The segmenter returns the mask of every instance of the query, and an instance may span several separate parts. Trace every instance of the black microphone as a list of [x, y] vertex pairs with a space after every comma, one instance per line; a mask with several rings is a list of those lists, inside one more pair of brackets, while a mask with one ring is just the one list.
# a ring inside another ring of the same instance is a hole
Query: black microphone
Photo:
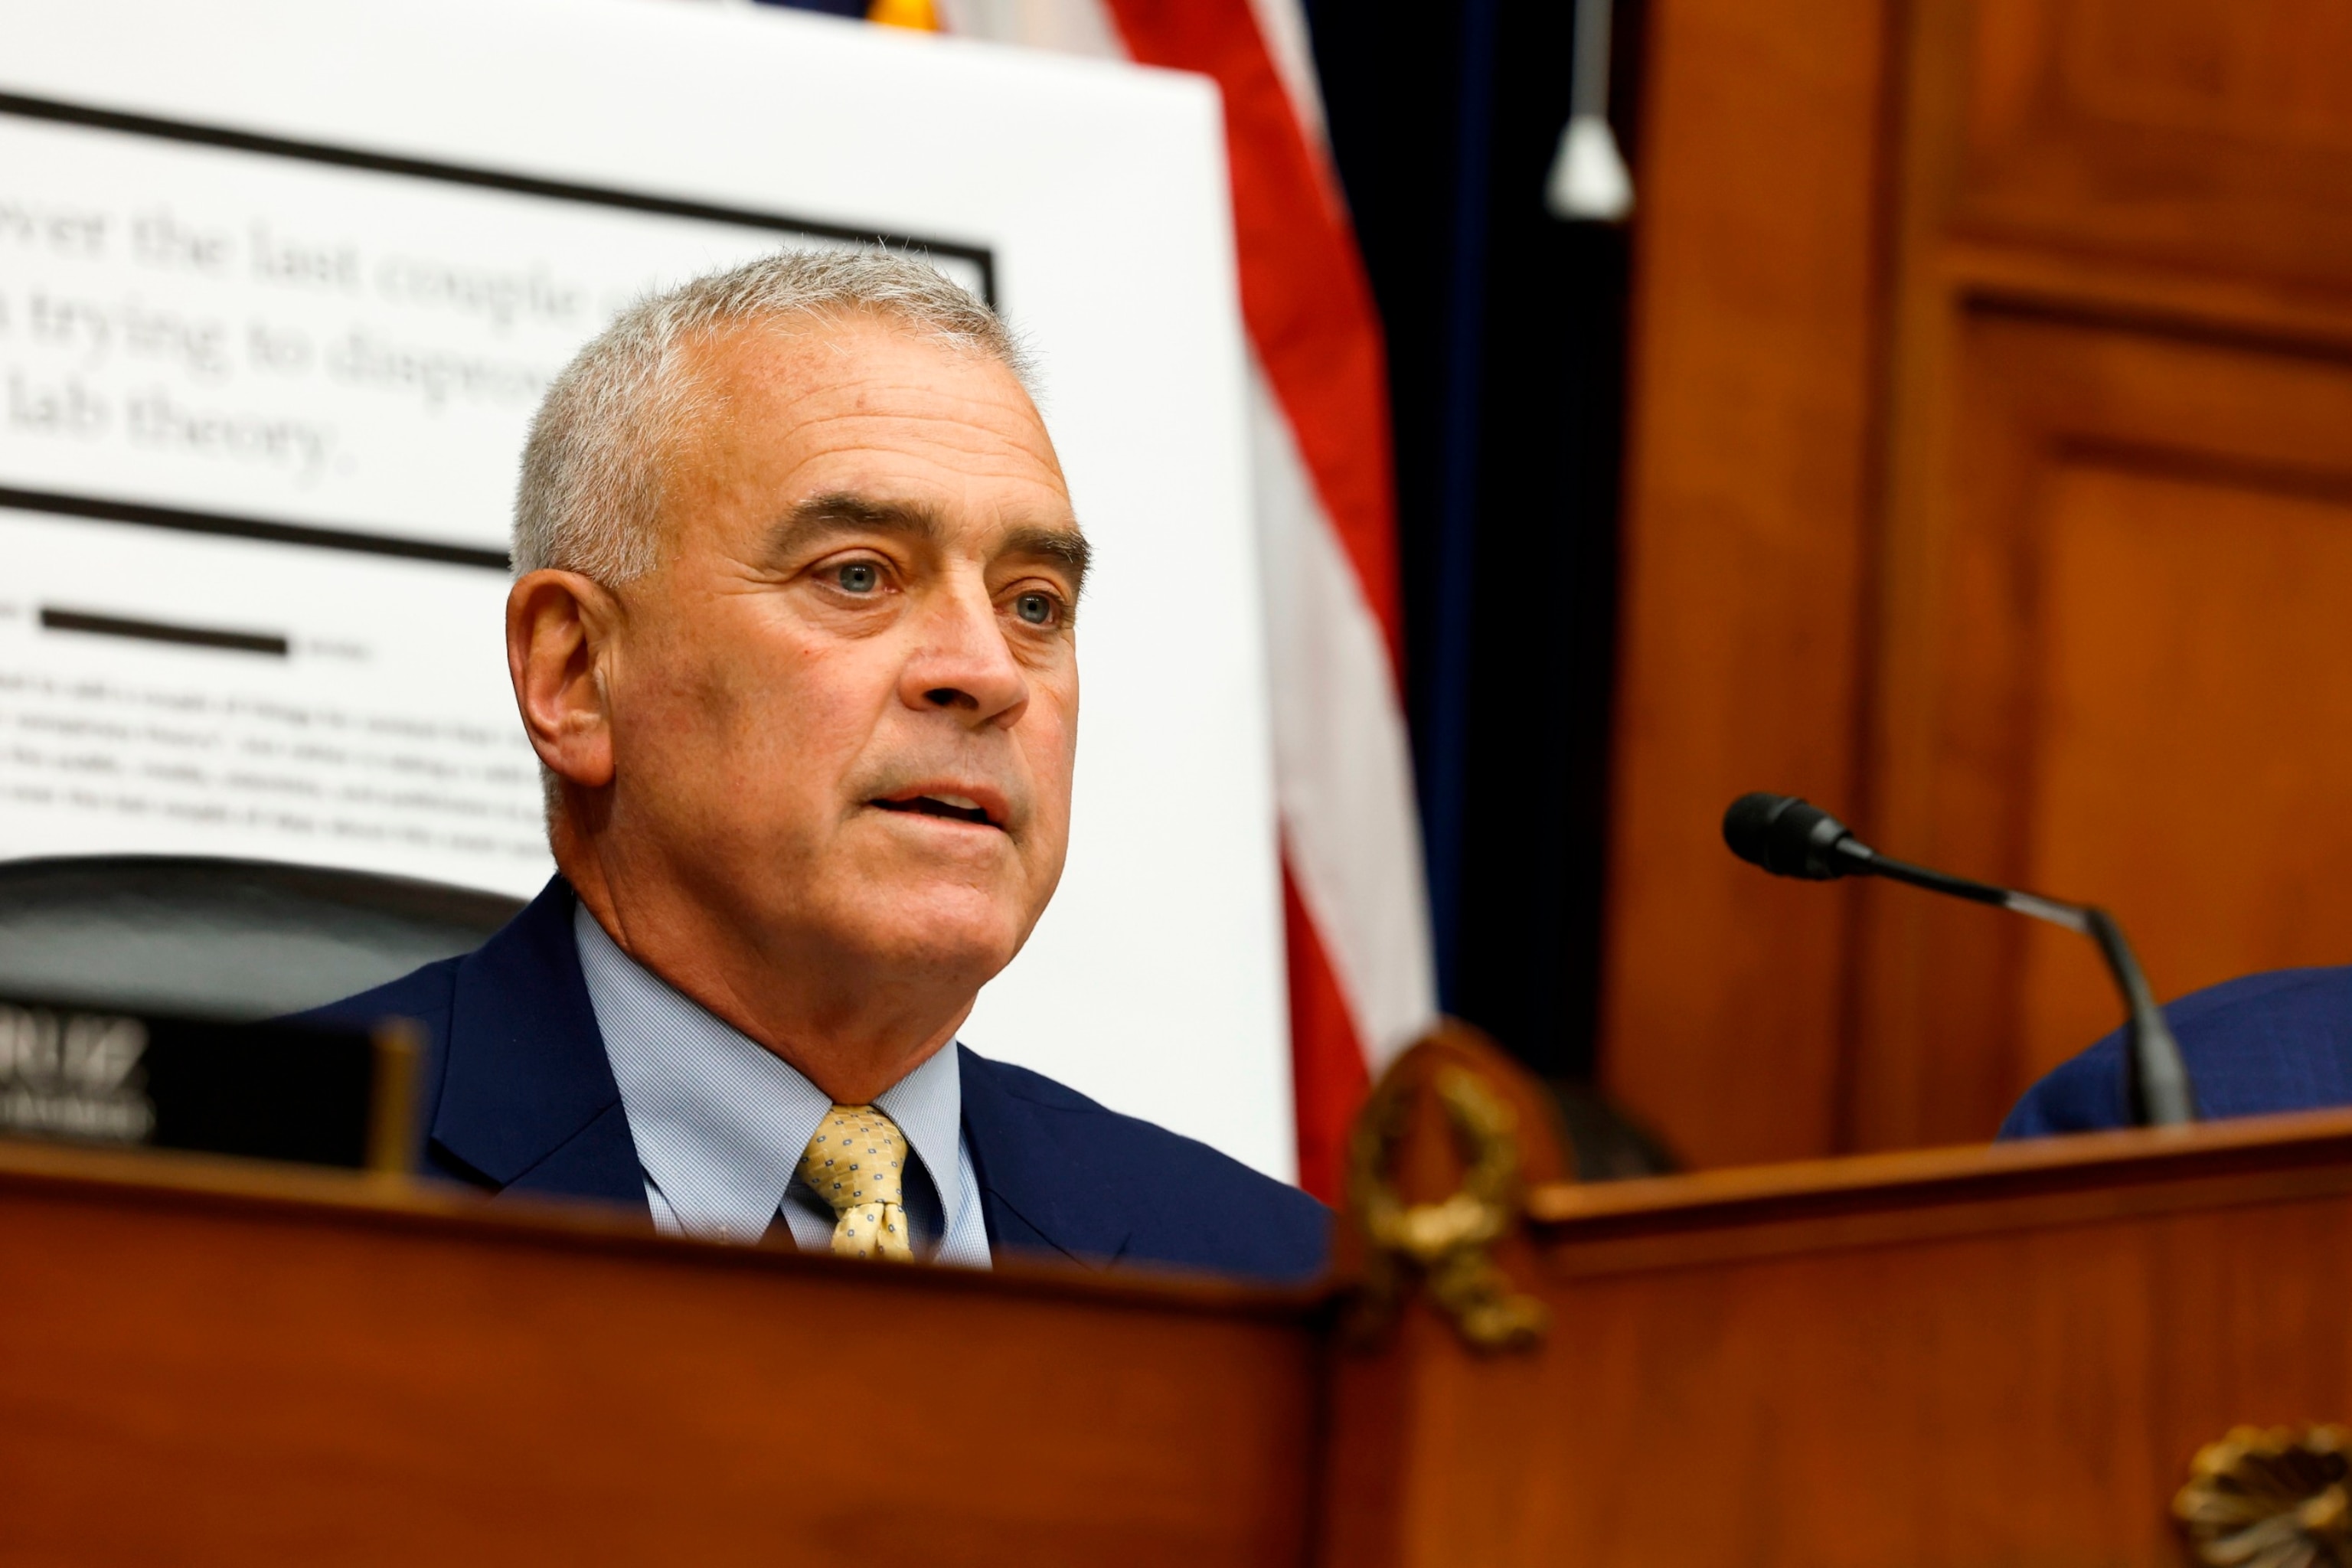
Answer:
[[2106, 911], [1962, 879], [1882, 856], [1861, 842], [1835, 817], [1799, 798], [1753, 792], [1733, 802], [1723, 817], [1724, 840], [1737, 856], [1776, 875], [1827, 880], [1851, 875], [1874, 875], [1973, 901], [2006, 908], [2089, 936], [2097, 943], [2126, 1005], [2126, 1100], [2137, 1125], [2176, 1125], [2197, 1120], [2193, 1090], [2178, 1046], [2122, 931]]

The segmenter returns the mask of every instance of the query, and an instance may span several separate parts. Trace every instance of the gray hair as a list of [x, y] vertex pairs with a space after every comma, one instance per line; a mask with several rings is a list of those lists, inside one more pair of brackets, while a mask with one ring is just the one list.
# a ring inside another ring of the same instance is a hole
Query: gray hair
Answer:
[[611, 585], [650, 573], [658, 563], [663, 459], [679, 437], [709, 411], [709, 401], [685, 373], [685, 350], [711, 334], [802, 317], [820, 329], [861, 315], [996, 360], [1029, 386], [1032, 370], [1024, 349], [990, 307], [926, 263], [878, 250], [783, 251], [638, 300], [584, 347], [553, 381], [533, 421], [523, 456], [515, 509], [511, 559], [517, 574], [549, 567], [574, 571]]

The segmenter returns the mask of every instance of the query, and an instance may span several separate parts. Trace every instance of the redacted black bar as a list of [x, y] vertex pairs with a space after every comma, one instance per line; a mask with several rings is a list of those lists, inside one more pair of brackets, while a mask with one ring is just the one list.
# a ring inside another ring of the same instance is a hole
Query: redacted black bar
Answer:
[[279, 658], [290, 656], [289, 639], [278, 635], [185, 626], [43, 605], [38, 616], [44, 630], [114, 637], [137, 640], [230, 650]]
[[141, 503], [0, 486], [0, 508], [167, 529], [173, 531], [331, 549], [507, 571], [509, 563], [506, 552], [382, 534], [298, 525]]

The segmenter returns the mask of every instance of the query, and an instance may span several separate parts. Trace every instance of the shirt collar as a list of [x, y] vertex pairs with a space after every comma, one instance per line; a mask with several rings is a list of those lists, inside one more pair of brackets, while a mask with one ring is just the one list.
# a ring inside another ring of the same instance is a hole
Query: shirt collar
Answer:
[[[755, 1241], [776, 1214], [811, 1136], [834, 1102], [794, 1068], [679, 992], [623, 952], [583, 904], [575, 911], [574, 932], [583, 973], [642, 1165], [690, 1236]], [[965, 1196], [959, 1174], [961, 1104], [956, 1050], [950, 1045], [929, 1058], [875, 1100], [900, 1128], [940, 1198], [948, 1234], [953, 1232]]]
[[942, 1237], [955, 1236], [963, 1207], [970, 1197], [969, 1184], [961, 1178], [961, 1074], [956, 1046], [950, 1041], [877, 1097], [874, 1103], [899, 1127], [929, 1177], [940, 1203]]

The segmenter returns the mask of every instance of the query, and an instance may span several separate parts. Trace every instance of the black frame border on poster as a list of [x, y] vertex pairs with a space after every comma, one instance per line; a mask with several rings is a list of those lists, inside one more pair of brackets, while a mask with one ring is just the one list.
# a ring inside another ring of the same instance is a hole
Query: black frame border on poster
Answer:
[[[320, 164], [695, 220], [727, 224], [960, 259], [978, 268], [983, 300], [997, 304], [994, 255], [991, 247], [719, 205], [299, 140], [0, 91], [0, 115], [91, 128]], [[290, 523], [76, 495], [0, 487], [0, 507], [211, 534], [506, 570], [509, 560], [503, 551], [418, 540], [394, 534]]]

